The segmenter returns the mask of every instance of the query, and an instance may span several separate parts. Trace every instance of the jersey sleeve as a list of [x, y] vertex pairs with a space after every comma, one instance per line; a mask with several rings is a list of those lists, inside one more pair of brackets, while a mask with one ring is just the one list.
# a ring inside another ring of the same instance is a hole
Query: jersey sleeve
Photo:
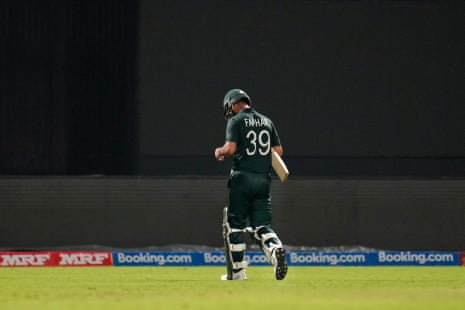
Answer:
[[235, 142], [239, 142], [239, 134], [237, 129], [237, 125], [236, 121], [232, 118], [228, 120], [226, 128], [226, 135], [225, 139], [226, 141]]
[[271, 123], [271, 147], [278, 146], [282, 145], [281, 144], [279, 136], [275, 126], [274, 127], [274, 123]]

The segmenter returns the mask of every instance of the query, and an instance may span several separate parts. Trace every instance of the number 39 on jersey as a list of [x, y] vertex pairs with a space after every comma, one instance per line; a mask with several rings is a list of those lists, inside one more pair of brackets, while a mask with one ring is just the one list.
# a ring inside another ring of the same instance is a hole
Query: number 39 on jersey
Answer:
[[257, 131], [251, 130], [247, 132], [246, 137], [249, 141], [250, 144], [248, 148], [246, 148], [246, 154], [250, 156], [255, 156], [257, 153], [262, 156], [265, 156], [269, 154], [271, 146], [271, 141], [269, 131], [265, 130], [260, 130], [257, 135]]

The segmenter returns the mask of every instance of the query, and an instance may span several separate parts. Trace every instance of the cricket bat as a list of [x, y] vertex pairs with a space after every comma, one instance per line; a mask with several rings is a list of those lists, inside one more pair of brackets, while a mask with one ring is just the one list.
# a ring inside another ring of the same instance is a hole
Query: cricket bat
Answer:
[[286, 165], [282, 159], [276, 151], [272, 150], [272, 166], [277, 175], [281, 181], [281, 182], [285, 182], [288, 179], [289, 173], [288, 169]]

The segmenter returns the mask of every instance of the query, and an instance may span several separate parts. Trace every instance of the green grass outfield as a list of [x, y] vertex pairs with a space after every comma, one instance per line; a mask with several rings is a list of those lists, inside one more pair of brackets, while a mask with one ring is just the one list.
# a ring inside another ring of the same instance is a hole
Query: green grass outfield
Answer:
[[282, 281], [275, 281], [271, 267], [248, 267], [248, 281], [220, 281], [219, 277], [224, 271], [223, 267], [54, 267], [21, 268], [0, 268], [0, 309], [202, 309], [370, 309], [465, 309], [465, 268], [461, 267], [290, 267], [287, 278]]

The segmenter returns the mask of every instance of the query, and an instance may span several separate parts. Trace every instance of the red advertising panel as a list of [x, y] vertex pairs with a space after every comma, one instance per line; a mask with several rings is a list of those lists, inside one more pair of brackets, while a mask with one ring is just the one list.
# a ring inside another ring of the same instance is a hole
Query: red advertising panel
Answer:
[[465, 252], [461, 252], [460, 255], [460, 265], [465, 266]]
[[35, 266], [39, 267], [42, 266], [49, 266], [51, 262], [52, 257], [51, 252], [0, 252], [0, 267], [28, 267]]
[[55, 266], [112, 266], [112, 258], [111, 252], [55, 252], [56, 255], [55, 260]]
[[55, 266], [112, 266], [112, 257], [111, 252], [81, 252], [71, 251], [69, 252], [0, 252], [0, 267], [32, 267]]

